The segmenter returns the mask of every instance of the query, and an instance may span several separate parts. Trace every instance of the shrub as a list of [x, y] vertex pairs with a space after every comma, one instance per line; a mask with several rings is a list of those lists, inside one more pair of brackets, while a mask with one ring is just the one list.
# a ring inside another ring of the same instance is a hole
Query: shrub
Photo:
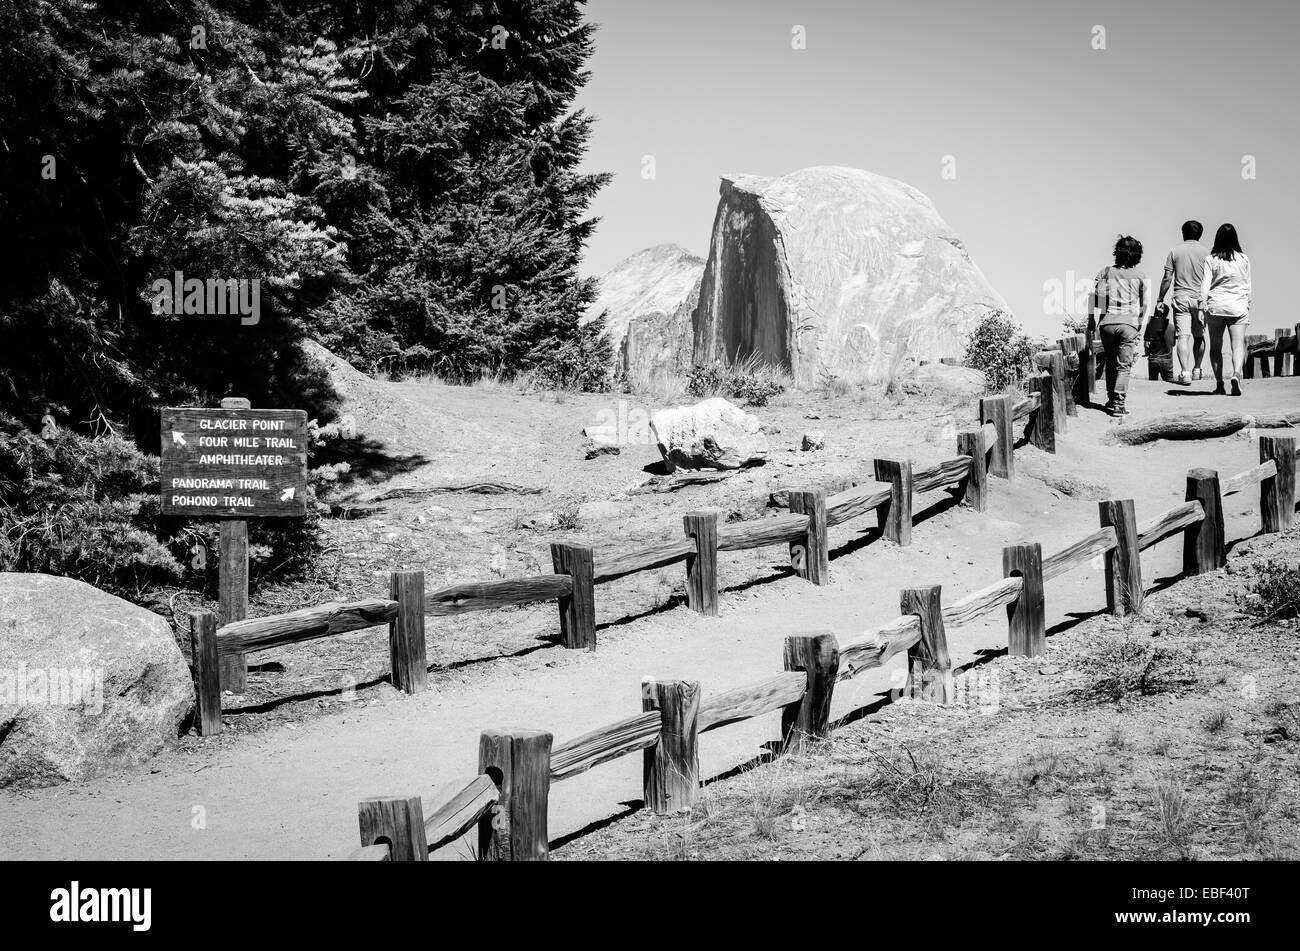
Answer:
[[996, 310], [984, 318], [974, 329], [967, 344], [964, 359], [965, 366], [984, 371], [990, 392], [1000, 392], [1017, 385], [1032, 371], [1034, 354], [1041, 348], [1040, 343], [1028, 337], [1010, 315]]
[[1068, 315], [1064, 318], [1062, 323], [1063, 331], [1066, 335], [1081, 334], [1087, 334], [1090, 323], [1090, 319], [1086, 313], [1082, 314]]
[[765, 406], [771, 398], [784, 392], [786, 388], [781, 372], [754, 354], [737, 363], [729, 364], [718, 361], [693, 367], [687, 379], [687, 391], [694, 397], [722, 396], [739, 400], [751, 406]]
[[556, 341], [552, 347], [543, 348], [547, 353], [546, 358], [534, 364], [531, 370], [532, 382], [546, 389], [588, 392], [606, 392], [611, 389], [613, 381], [612, 365], [614, 353], [602, 319], [584, 325], [578, 329], [574, 338], [563, 342]]
[[1184, 678], [1191, 663], [1191, 657], [1187, 651], [1164, 647], [1127, 637], [1114, 637], [1102, 643], [1088, 664], [1093, 676], [1088, 692], [1105, 700], [1121, 702], [1131, 693], [1146, 695], [1161, 692]]
[[0, 570], [47, 573], [75, 577], [115, 593], [136, 594], [150, 582], [176, 581], [183, 572], [180, 564], [160, 538], [160, 502], [157, 490], [158, 460], [140, 452], [128, 441], [112, 433], [92, 439], [60, 430], [47, 441], [28, 431], [12, 418], [0, 415]]
[[1251, 611], [1267, 619], [1288, 619], [1300, 616], [1300, 566], [1293, 566], [1275, 561], [1271, 561], [1260, 567], [1257, 575], [1247, 587], [1250, 597], [1246, 600]]

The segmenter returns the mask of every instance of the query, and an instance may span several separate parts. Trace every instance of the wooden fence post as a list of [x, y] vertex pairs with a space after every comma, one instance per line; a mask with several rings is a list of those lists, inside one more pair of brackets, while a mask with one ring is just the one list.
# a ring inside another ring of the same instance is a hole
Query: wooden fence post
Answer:
[[818, 489], [809, 491], [789, 491], [788, 496], [788, 507], [791, 513], [807, 515], [809, 519], [808, 530], [804, 538], [790, 542], [790, 553], [791, 563], [797, 575], [817, 585], [829, 584], [829, 565], [828, 532], [824, 490]]
[[989, 471], [992, 475], [1008, 479], [1014, 478], [1014, 448], [1012, 430], [1014, 415], [1013, 397], [1008, 396], [982, 397], [979, 402], [979, 417], [981, 424], [993, 422], [997, 436], [997, 441], [991, 452]]
[[425, 579], [423, 570], [392, 571], [390, 585], [391, 599], [398, 604], [397, 615], [390, 621], [389, 628], [391, 681], [394, 687], [408, 694], [420, 693], [425, 688], [427, 676], [427, 662], [425, 628]]
[[1287, 356], [1284, 350], [1284, 339], [1286, 335], [1284, 328], [1277, 328], [1275, 331], [1274, 344], [1274, 355], [1273, 364], [1274, 376], [1281, 377], [1285, 375], [1285, 371], [1287, 367]]
[[987, 506], [987, 474], [988, 452], [983, 428], [977, 430], [958, 433], [957, 454], [969, 456], [972, 461], [968, 475], [962, 483], [962, 504], [968, 506], [978, 512], [985, 511]]
[[699, 682], [685, 681], [658, 681], [648, 678], [642, 681], [642, 708], [644, 712], [658, 710], [661, 715], [661, 727], [657, 743], [644, 751], [643, 786], [646, 807], [660, 815], [691, 810], [696, 800], [700, 784], [698, 750], [698, 718], [701, 695]]
[[1042, 575], [1042, 555], [1040, 542], [1007, 546], [1003, 550], [1003, 565], [1004, 577], [1021, 577], [1022, 587], [1018, 598], [1007, 607], [1009, 632], [1007, 653], [1011, 656], [1037, 656], [1044, 652], [1046, 638], [1044, 585]]
[[875, 478], [879, 481], [890, 483], [890, 499], [877, 510], [878, 520], [884, 537], [903, 546], [910, 545], [913, 516], [913, 471], [911, 460], [874, 459]]
[[908, 693], [913, 699], [942, 704], [949, 704], [954, 696], [953, 678], [941, 608], [941, 586], [903, 588], [900, 599], [901, 614], [918, 616], [921, 628], [921, 640], [908, 651]]
[[1217, 471], [1203, 468], [1196, 468], [1188, 471], [1186, 497], [1187, 501], [1199, 501], [1204, 512], [1204, 518], [1184, 530], [1183, 567], [1185, 573], [1196, 575], [1216, 570], [1226, 563], [1225, 534], [1220, 483]]
[[830, 709], [839, 666], [839, 652], [837, 638], [830, 632], [818, 632], [805, 635], [787, 636], [784, 646], [784, 666], [787, 671], [800, 671], [806, 673], [807, 685], [802, 698], [782, 708], [782, 752], [798, 751], [804, 747], [810, 738], [824, 738], [829, 733]]
[[1277, 468], [1277, 474], [1261, 481], [1261, 502], [1262, 528], [1265, 533], [1283, 532], [1293, 526], [1296, 501], [1295, 477], [1296, 459], [1296, 441], [1294, 437], [1264, 436], [1259, 439], [1260, 462], [1272, 460]]
[[569, 574], [572, 579], [572, 592], [559, 599], [559, 607], [562, 635], [565, 648], [595, 650], [597, 644], [594, 605], [594, 556], [590, 546], [554, 542], [551, 547], [554, 569], [556, 573]]
[[[246, 520], [223, 519], [220, 524], [218, 562], [219, 580], [219, 624], [223, 626], [247, 618], [248, 588], [248, 524]], [[246, 654], [232, 653], [220, 658], [224, 688], [236, 694], [243, 694], [247, 688], [247, 667]]]
[[[1076, 394], [1078, 382], [1082, 375], [1081, 371], [1082, 362], [1079, 356], [1082, 344], [1075, 336], [1068, 336], [1060, 339], [1058, 343], [1063, 357], [1063, 375], [1066, 415], [1071, 416], [1077, 416]], [[1070, 368], [1072, 363], [1075, 364], [1074, 370]]]
[[479, 823], [479, 856], [482, 861], [541, 861], [549, 858], [548, 818], [552, 733], [532, 730], [486, 730], [480, 736], [479, 772], [490, 776], [498, 786], [499, 801]]
[[1051, 378], [1053, 389], [1054, 429], [1059, 434], [1066, 433], [1066, 419], [1067, 419], [1064, 354], [1060, 350], [1040, 351], [1035, 358], [1035, 363], [1038, 368], [1047, 372]]
[[705, 616], [718, 616], [717, 565], [718, 541], [718, 512], [690, 512], [683, 517], [685, 535], [695, 540], [696, 552], [689, 556], [686, 563], [688, 604], [691, 609]]
[[[248, 606], [249, 559], [248, 521], [239, 519], [222, 519], [220, 523], [218, 562], [219, 606], [219, 626], [246, 619]], [[220, 658], [223, 688], [237, 694], [244, 694], [247, 689], [247, 661], [244, 653], [231, 653]], [[222, 399], [219, 404], [223, 409], [246, 410], [251, 408], [251, 401], [245, 398], [232, 397]]]
[[1101, 527], [1114, 527], [1118, 545], [1104, 555], [1107, 606], [1110, 613], [1117, 615], [1140, 612], [1144, 601], [1144, 593], [1134, 500], [1106, 500], [1098, 503]]
[[[1255, 377], [1255, 364], [1257, 358], [1266, 371], [1267, 363], [1266, 358], [1252, 356], [1252, 350], [1256, 347], [1267, 342], [1268, 338], [1263, 334], [1248, 334], [1245, 339], [1245, 364], [1243, 376], [1247, 380]], [[1262, 372], [1262, 376], [1267, 376], [1268, 372]]]
[[1056, 452], [1055, 427], [1055, 389], [1050, 374], [1040, 373], [1028, 379], [1029, 392], [1039, 395], [1039, 407], [1030, 414], [1026, 427], [1026, 434], [1031, 444], [1043, 451], [1051, 453]]
[[370, 846], [385, 841], [389, 844], [389, 861], [428, 861], [428, 847], [421, 799], [418, 795], [409, 797], [373, 798], [362, 800], [358, 808], [361, 846]]
[[191, 641], [191, 654], [196, 684], [196, 700], [197, 704], [195, 724], [200, 736], [212, 736], [221, 731], [221, 670], [216, 633], [216, 617], [209, 611], [196, 611], [189, 614]]
[[1072, 401], [1077, 406], [1091, 406], [1091, 394], [1093, 389], [1089, 382], [1092, 363], [1088, 358], [1090, 351], [1091, 339], [1087, 334], [1082, 333], [1074, 335], [1078, 366], [1074, 379], [1074, 384]]

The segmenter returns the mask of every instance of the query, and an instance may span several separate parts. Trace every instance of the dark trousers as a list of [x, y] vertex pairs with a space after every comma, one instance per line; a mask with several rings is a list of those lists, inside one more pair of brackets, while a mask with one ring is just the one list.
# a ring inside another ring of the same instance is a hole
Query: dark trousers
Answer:
[[1100, 334], [1103, 347], [1106, 382], [1109, 401], [1115, 405], [1124, 405], [1130, 374], [1134, 359], [1138, 337], [1138, 328], [1128, 324], [1111, 324], [1100, 327]]

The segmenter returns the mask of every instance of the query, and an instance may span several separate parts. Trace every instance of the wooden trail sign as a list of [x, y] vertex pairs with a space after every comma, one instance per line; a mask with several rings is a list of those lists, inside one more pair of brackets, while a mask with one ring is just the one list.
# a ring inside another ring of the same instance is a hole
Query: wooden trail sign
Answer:
[[161, 411], [161, 505], [164, 514], [245, 519], [261, 517], [302, 517], [306, 511], [307, 417], [302, 410], [167, 408]]

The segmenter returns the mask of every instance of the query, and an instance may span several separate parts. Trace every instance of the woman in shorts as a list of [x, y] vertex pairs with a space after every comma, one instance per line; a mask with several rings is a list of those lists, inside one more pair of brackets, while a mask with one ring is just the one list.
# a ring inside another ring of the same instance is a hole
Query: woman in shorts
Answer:
[[1227, 331], [1229, 347], [1230, 374], [1229, 379], [1232, 395], [1240, 396], [1242, 392], [1240, 379], [1245, 360], [1245, 336], [1250, 317], [1251, 291], [1251, 274], [1250, 261], [1243, 251], [1235, 227], [1231, 224], [1223, 224], [1218, 230], [1212, 250], [1206, 261], [1200, 293], [1200, 309], [1205, 316], [1210, 337], [1210, 355], [1217, 382], [1215, 394], [1226, 394], [1224, 378], [1224, 338]]

